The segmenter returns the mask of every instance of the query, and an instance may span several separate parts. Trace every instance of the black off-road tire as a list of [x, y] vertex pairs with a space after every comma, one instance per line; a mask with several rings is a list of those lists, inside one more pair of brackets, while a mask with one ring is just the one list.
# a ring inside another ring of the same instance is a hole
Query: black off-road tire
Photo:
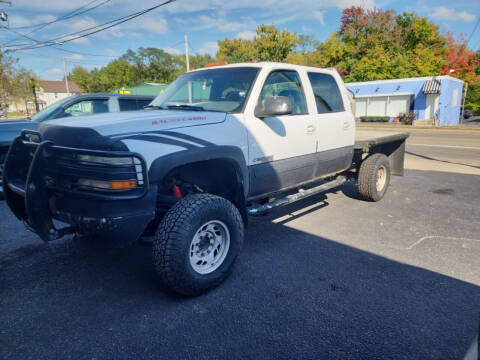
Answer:
[[[376, 153], [366, 158], [362, 163], [360, 167], [357, 182], [358, 189], [361, 196], [364, 200], [376, 202], [382, 199], [386, 192], [390, 181], [390, 163], [388, 157], [380, 153]], [[384, 172], [385, 180], [380, 182], [384, 184], [379, 189], [377, 186], [377, 177], [380, 172]]]
[[[166, 213], [157, 230], [153, 245], [153, 261], [160, 280], [170, 289], [178, 293], [188, 296], [197, 296], [217, 286], [227, 278], [240, 251], [243, 244], [244, 234], [244, 225], [238, 209], [228, 200], [211, 194], [194, 194], [181, 199]], [[224, 260], [218, 268], [209, 274], [201, 274], [194, 270], [190, 262], [190, 254], [192, 241], [199, 228], [207, 222], [214, 220], [220, 221], [227, 226], [230, 236], [230, 245]]]

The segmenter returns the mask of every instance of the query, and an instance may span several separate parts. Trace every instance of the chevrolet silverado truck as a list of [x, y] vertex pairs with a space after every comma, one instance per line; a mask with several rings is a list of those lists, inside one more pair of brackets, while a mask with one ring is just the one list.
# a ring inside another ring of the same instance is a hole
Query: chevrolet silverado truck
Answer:
[[147, 111], [103, 114], [41, 123], [37, 131], [25, 130], [15, 140], [8, 153], [4, 172], [5, 196], [10, 210], [45, 242], [70, 234], [95, 241], [134, 242], [153, 237], [153, 260], [159, 279], [170, 289], [188, 296], [198, 295], [218, 285], [228, 276], [241, 249], [249, 215], [260, 215], [273, 209], [342, 185], [347, 181], [356, 181], [360, 195], [367, 201], [379, 201], [386, 193], [391, 175], [403, 175], [406, 133], [356, 131], [352, 98], [335, 70], [266, 62], [236, 64], [200, 69], [183, 74], [149, 105]]
[[18, 136], [23, 129], [35, 129], [39, 123], [49, 120], [73, 116], [81, 116], [108, 112], [129, 111], [142, 109], [150, 103], [154, 98], [154, 96], [148, 95], [131, 95], [115, 94], [97, 93], [95, 94], [82, 94], [70, 96], [57, 101], [34, 115], [25, 119], [11, 120], [4, 120], [0, 121], [0, 199], [3, 199], [2, 175], [3, 165], [8, 149], [14, 138]]

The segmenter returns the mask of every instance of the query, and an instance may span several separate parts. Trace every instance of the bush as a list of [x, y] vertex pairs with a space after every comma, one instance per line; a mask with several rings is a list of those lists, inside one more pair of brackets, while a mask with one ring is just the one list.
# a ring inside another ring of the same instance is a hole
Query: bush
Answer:
[[408, 125], [412, 125], [414, 120], [415, 120], [415, 113], [413, 112], [409, 112], [407, 113], [400, 113], [399, 115], [399, 119], [403, 124]]
[[390, 118], [389, 116], [361, 116], [360, 119], [361, 122], [389, 122]]

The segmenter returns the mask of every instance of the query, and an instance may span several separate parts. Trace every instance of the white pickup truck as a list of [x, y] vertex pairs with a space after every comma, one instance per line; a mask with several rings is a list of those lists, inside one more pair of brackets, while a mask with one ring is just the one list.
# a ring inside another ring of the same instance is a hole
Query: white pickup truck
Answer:
[[73, 119], [67, 118], [41, 124], [37, 131], [24, 130], [9, 149], [4, 172], [5, 197], [13, 213], [44, 240], [49, 241], [74, 232], [99, 242], [106, 238], [119, 242], [131, 242], [153, 235], [153, 258], [160, 280], [173, 290], [192, 297], [215, 287], [227, 277], [242, 246], [248, 215], [255, 215], [341, 185], [346, 181], [356, 181], [360, 195], [366, 200], [377, 201], [383, 197], [389, 184], [390, 174], [403, 175], [405, 133], [356, 132], [351, 97], [336, 71], [278, 63], [243, 63], [195, 70], [182, 75], [151, 103], [148, 110], [138, 112], [110, 113]]

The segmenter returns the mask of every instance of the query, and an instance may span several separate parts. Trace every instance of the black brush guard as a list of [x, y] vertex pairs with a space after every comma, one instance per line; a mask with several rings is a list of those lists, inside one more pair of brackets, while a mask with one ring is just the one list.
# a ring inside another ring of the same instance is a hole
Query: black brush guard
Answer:
[[[137, 238], [154, 215], [156, 194], [150, 193], [145, 161], [142, 156], [136, 153], [119, 151], [105, 151], [89, 150], [57, 146], [49, 141], [43, 141], [41, 134], [35, 131], [25, 130], [15, 139], [10, 148], [4, 165], [3, 180], [6, 202], [16, 217], [25, 223], [28, 228], [36, 233], [45, 241], [57, 239], [68, 233], [92, 229], [98, 231], [110, 232], [114, 236]], [[130, 180], [134, 175], [136, 179], [141, 179], [134, 190], [104, 193], [83, 188], [77, 185], [76, 179], [83, 178], [101, 180]], [[101, 165], [78, 160], [78, 154], [109, 157], [132, 157], [135, 165]], [[55, 227], [53, 219], [61, 220], [71, 225], [60, 229]]]

